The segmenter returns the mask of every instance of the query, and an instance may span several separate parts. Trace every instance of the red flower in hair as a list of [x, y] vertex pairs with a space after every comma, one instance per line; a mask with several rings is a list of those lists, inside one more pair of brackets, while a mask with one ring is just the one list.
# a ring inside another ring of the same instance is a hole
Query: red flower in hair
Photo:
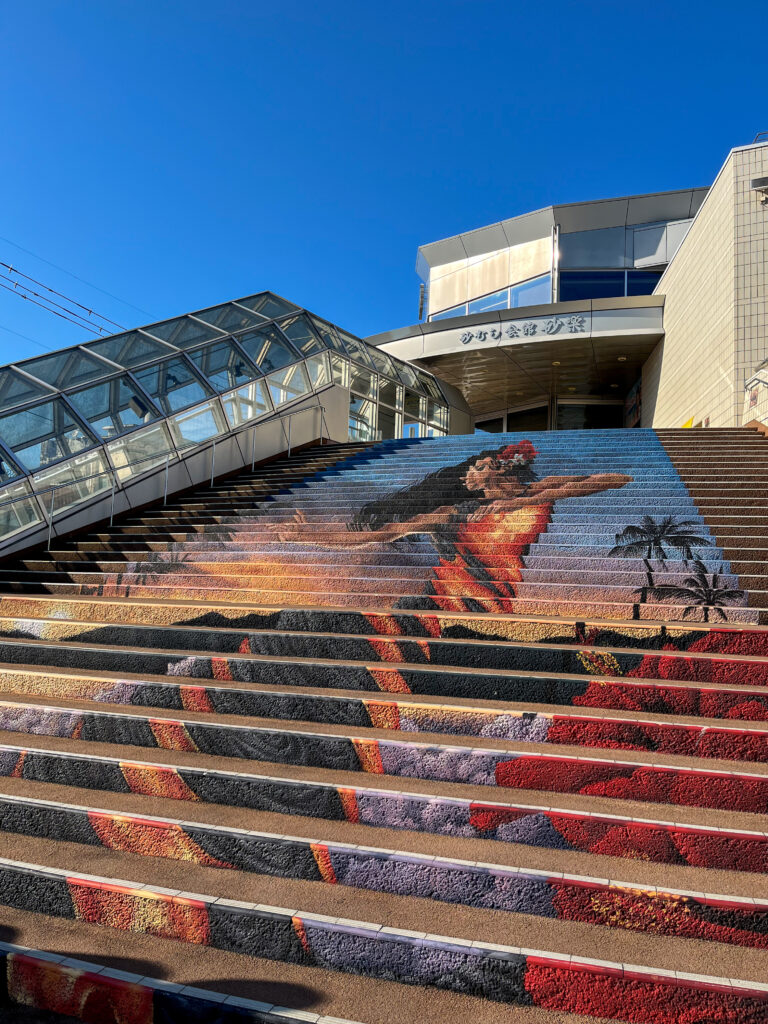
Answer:
[[516, 465], [526, 465], [533, 461], [538, 453], [531, 442], [528, 440], [524, 440], [516, 444], [510, 445], [500, 451], [496, 458], [501, 461], [509, 461]]

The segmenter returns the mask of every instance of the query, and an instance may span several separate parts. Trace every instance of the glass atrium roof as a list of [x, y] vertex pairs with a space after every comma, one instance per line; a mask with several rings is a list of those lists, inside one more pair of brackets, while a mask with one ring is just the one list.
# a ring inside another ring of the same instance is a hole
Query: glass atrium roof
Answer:
[[198, 427], [205, 419], [205, 430], [223, 432], [320, 387], [352, 380], [352, 388], [376, 390], [376, 379], [382, 397], [401, 388], [447, 406], [437, 380], [424, 371], [391, 356], [269, 291], [0, 367], [0, 484], [74, 457], [78, 453], [104, 445], [113, 464], [116, 444], [121, 454], [129, 450], [128, 437], [118, 442], [110, 440], [139, 430], [156, 438], [164, 433], [163, 418], [176, 446], [202, 442], [189, 425], [195, 417], [180, 412], [199, 406]]

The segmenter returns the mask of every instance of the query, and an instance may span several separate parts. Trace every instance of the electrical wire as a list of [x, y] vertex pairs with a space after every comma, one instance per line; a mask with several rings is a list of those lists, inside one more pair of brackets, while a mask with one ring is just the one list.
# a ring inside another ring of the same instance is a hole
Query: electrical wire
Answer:
[[63, 273], [76, 280], [114, 300], [147, 316], [150, 320], [154, 318], [153, 314], [122, 299], [70, 272], [50, 261], [21, 246], [7, 238], [0, 236], [0, 241], [4, 242]]
[[[92, 332], [95, 326], [94, 324], [81, 323], [37, 301], [29, 296], [22, 293], [15, 287], [10, 287], [0, 281], [0, 287], [35, 305], [48, 311], [61, 318], [78, 326], [87, 331]], [[102, 335], [106, 335], [106, 331], [102, 330]]]
[[44, 344], [30, 337], [15, 330], [9, 328], [4, 325], [0, 325], [0, 330], [28, 341], [46, 351], [51, 351], [50, 346]]
[[[77, 321], [84, 321], [79, 326], [85, 326], [89, 329], [97, 330], [105, 334], [109, 333], [107, 329], [87, 319], [73, 310], [54, 301], [49, 299], [20, 282], [18, 282], [6, 275], [0, 274], [0, 280], [8, 282], [12, 285], [15, 292], [23, 298], [27, 298], [31, 295], [38, 299], [42, 300], [41, 303], [37, 303], [52, 312], [56, 312], [49, 307], [53, 306], [67, 314], [72, 318], [77, 318]], [[29, 295], [25, 294], [27, 291]], [[49, 305], [42, 305], [45, 303]]]
[[7, 263], [0, 261], [0, 267], [4, 267], [13, 274], [24, 278], [43, 288], [47, 291], [64, 299], [69, 303], [85, 311], [91, 316], [95, 316], [99, 319], [113, 325], [121, 331], [126, 330], [124, 326], [105, 316], [100, 314], [76, 301], [65, 294], [51, 288], [40, 281], [20, 271]]

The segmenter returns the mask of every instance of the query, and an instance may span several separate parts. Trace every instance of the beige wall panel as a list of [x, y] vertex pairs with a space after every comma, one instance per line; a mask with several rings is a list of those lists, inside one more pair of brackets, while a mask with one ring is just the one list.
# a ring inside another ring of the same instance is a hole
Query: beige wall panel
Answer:
[[509, 251], [509, 274], [508, 283], [513, 284], [550, 272], [552, 263], [552, 243], [551, 236], [511, 247]]
[[467, 301], [467, 268], [464, 267], [436, 280], [430, 280], [429, 297], [429, 310], [430, 314], [446, 309]]
[[430, 269], [429, 277], [432, 282], [466, 268], [469, 262], [466, 257], [459, 260], [454, 261], [437, 266]]
[[468, 271], [468, 298], [470, 299], [497, 291], [509, 285], [509, 250], [506, 249], [469, 260]]

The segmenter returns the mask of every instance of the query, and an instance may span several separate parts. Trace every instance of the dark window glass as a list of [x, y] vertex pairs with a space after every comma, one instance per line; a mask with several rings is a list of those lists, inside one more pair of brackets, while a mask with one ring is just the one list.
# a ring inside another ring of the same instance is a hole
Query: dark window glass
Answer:
[[88, 345], [89, 349], [106, 358], [126, 368], [132, 368], [160, 357], [171, 354], [172, 350], [162, 343], [151, 338], [139, 331], [133, 331], [128, 333], [111, 337]]
[[80, 414], [101, 438], [111, 438], [141, 424], [157, 418], [157, 413], [152, 408], [145, 397], [135, 388], [127, 376], [120, 376], [85, 389], [69, 396], [70, 400]]
[[149, 326], [146, 331], [159, 339], [179, 348], [187, 348], [222, 336], [220, 331], [189, 316], [183, 316], [178, 318]]
[[268, 319], [273, 319], [286, 314], [298, 311], [298, 307], [268, 292], [237, 300], [238, 305], [244, 306], [248, 309], [260, 314]]
[[7, 408], [18, 405], [30, 400], [50, 394], [48, 389], [37, 383], [26, 378], [9, 368], [0, 371], [0, 408]]
[[94, 447], [95, 441], [75, 420], [61, 399], [54, 400], [0, 418], [0, 435], [28, 469], [33, 471], [65, 457], [74, 455], [86, 448]]
[[625, 293], [625, 271], [603, 271], [563, 271], [560, 275], [560, 281], [559, 300], [563, 302], [599, 298], [623, 297]]
[[532, 409], [522, 410], [507, 413], [507, 431], [511, 432], [535, 430], [548, 430], [548, 410], [547, 406], [541, 406]]
[[226, 391], [259, 376], [258, 370], [229, 342], [223, 341], [190, 352], [189, 357], [196, 366], [217, 391]]
[[76, 348], [73, 348], [17, 364], [20, 368], [54, 387], [61, 389], [79, 384], [100, 377], [104, 377], [116, 371], [111, 367], [87, 353]]
[[381, 439], [391, 439], [396, 437], [397, 414], [392, 410], [379, 406], [378, 413], [378, 428]]
[[293, 344], [305, 357], [323, 351], [323, 346], [307, 318], [302, 315], [297, 315], [280, 321], [279, 325], [280, 329], [289, 339]]
[[276, 327], [272, 326], [267, 326], [249, 331], [238, 336], [238, 342], [257, 366], [261, 373], [267, 374], [299, 360], [300, 356]]
[[655, 271], [629, 270], [627, 276], [627, 294], [631, 296], [652, 294], [661, 276], [661, 272]]
[[595, 404], [558, 404], [557, 415], [557, 430], [606, 429], [619, 428], [623, 426], [623, 405]]
[[311, 321], [325, 343], [328, 347], [342, 353], [346, 354], [346, 350], [343, 345], [334, 327], [331, 325], [322, 321], [315, 317], [311, 317]]
[[504, 433], [504, 421], [503, 417], [496, 418], [475, 423], [475, 432], [496, 434], [495, 433]]
[[179, 410], [203, 401], [213, 393], [212, 389], [199, 381], [189, 366], [180, 358], [174, 358], [138, 371], [136, 377], [143, 387], [157, 402], [165, 414], [169, 415]]
[[231, 303], [227, 303], [195, 313], [195, 317], [228, 333], [233, 333], [264, 322], [264, 318], [258, 314], [252, 312], [239, 305]]

